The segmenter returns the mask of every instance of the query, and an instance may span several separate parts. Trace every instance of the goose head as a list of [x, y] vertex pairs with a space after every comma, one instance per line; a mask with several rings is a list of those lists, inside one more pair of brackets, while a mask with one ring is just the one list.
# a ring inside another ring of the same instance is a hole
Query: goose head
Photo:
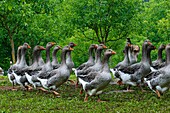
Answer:
[[107, 49], [104, 54], [106, 56], [110, 56], [116, 54], [116, 52], [111, 49]]
[[42, 46], [38, 45], [36, 45], [33, 50], [34, 51], [38, 52], [37, 51], [45, 50], [46, 49]]
[[65, 45], [62, 49], [63, 54], [65, 51], [65, 53], [73, 51], [74, 49], [68, 45], [66, 47]]
[[57, 51], [61, 49], [62, 48], [58, 45], [54, 47], [53, 51]]
[[69, 45], [72, 49], [74, 47], [78, 45], [72, 42], [70, 42]]
[[106, 49], [107, 47], [103, 44], [99, 44], [97, 48], [98, 49]]
[[54, 42], [49, 42], [46, 44], [46, 48], [50, 48], [54, 46], [56, 43]]
[[22, 47], [25, 51], [25, 49], [30, 49], [31, 48], [29, 44], [28, 43], [24, 43]]
[[132, 64], [134, 63], [137, 62], [138, 55], [140, 50], [140, 47], [137, 45], [132, 45], [131, 49], [132, 47], [132, 55], [134, 59], [135, 60], [130, 63]]
[[91, 44], [89, 48], [90, 49], [97, 49], [98, 45], [96, 44]]

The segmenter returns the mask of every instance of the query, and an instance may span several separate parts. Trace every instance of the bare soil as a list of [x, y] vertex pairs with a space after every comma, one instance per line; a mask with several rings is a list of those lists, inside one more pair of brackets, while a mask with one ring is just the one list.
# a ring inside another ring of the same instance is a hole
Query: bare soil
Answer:
[[15, 86], [13, 89], [13, 86], [0, 86], [0, 90], [19, 90], [21, 88], [19, 86]]

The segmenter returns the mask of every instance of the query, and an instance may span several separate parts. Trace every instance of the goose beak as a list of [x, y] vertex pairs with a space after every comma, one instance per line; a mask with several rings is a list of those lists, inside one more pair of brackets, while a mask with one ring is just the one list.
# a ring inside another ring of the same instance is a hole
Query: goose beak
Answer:
[[116, 54], [116, 52], [114, 51], [112, 51], [112, 54]]
[[50, 45], [55, 45], [57, 43], [53, 42], [49, 42], [52, 44]]
[[107, 48], [104, 44], [103, 47], [105, 50]]
[[69, 50], [72, 50], [70, 51], [74, 50], [74, 49], [70, 47]]
[[40, 46], [40, 50], [44, 50], [47, 49], [42, 46]]
[[26, 46], [28, 47], [28, 49], [32, 48], [29, 46], [31, 45]]
[[116, 83], [118, 83], [118, 85], [123, 85], [122, 81], [120, 80]]
[[72, 44], [75, 46], [77, 46], [77, 44]]
[[62, 49], [62, 47], [60, 46], [57, 47], [60, 49]]
[[148, 45], [152, 45], [152, 44], [149, 40]]
[[129, 43], [128, 46], [129, 47], [131, 47], [133, 45]]

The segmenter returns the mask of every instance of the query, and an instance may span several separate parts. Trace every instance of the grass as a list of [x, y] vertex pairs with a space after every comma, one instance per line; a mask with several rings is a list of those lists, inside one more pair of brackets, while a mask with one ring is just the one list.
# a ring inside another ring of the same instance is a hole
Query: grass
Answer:
[[[141, 113], [148, 112], [158, 112], [162, 113], [170, 111], [170, 93], [169, 91], [164, 94], [159, 100], [156, 95], [147, 88], [146, 87], [146, 92], [142, 92], [138, 88], [134, 87], [135, 92], [111, 92], [117, 90], [122, 90], [124, 86], [110, 85], [104, 90], [105, 93], [100, 96], [102, 100], [106, 100], [106, 102], [96, 102], [97, 98], [98, 97], [90, 97], [88, 102], [84, 102], [83, 100], [84, 98], [84, 94], [80, 95], [79, 92], [80, 88], [75, 89], [73, 85], [69, 85], [67, 82], [60, 87], [58, 92], [61, 94], [61, 97], [59, 98], [50, 93], [48, 94], [37, 90], [27, 91], [21, 90], [21, 89], [17, 91], [5, 90], [0, 89], [0, 112], [3, 113], [16, 113], [33, 113], [42, 112], [40, 113], [47, 112], [55, 112], [53, 113], [60, 112], [67, 112], [71, 113], [80, 112], [101, 113], [105, 112], [109, 113], [120, 112], [118, 113], [128, 112], [126, 113], [133, 112], [137, 112]], [[9, 82], [7, 77], [6, 76], [4, 77], [0, 77], [0, 87], [5, 86], [11, 86], [11, 83]], [[75, 79], [73, 75], [72, 75], [71, 79]]]

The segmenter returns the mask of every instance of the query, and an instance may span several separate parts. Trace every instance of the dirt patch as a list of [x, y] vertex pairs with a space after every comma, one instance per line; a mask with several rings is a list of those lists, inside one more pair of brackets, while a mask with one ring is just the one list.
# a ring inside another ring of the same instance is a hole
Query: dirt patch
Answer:
[[0, 80], [5, 80], [5, 79], [0, 77]]
[[17, 88], [15, 85], [14, 89], [13, 88], [13, 86], [0, 86], [0, 90], [12, 90], [17, 90], [21, 88], [17, 86]]

